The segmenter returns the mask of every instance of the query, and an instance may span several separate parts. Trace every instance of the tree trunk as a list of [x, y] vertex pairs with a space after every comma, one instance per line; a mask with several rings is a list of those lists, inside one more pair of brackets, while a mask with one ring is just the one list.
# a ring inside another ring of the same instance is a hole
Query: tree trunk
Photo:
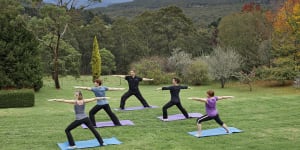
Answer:
[[252, 91], [252, 87], [251, 83], [248, 83], [250, 91]]
[[58, 89], [60, 89], [60, 85], [58, 75], [59, 74], [58, 69], [59, 71], [58, 64], [58, 55], [59, 57], [58, 53], [59, 47], [60, 38], [60, 34], [58, 34], [57, 42], [55, 47], [54, 48], [54, 66], [53, 79], [55, 84], [55, 88]]
[[224, 88], [225, 84], [225, 79], [223, 78], [221, 78], [221, 88]]

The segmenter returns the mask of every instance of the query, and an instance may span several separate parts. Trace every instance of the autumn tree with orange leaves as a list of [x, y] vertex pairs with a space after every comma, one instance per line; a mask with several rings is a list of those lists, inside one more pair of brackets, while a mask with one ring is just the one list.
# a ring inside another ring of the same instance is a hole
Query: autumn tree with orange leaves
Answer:
[[282, 81], [283, 85], [285, 80], [292, 80], [299, 74], [300, 66], [300, 0], [287, 0], [281, 8], [273, 15], [269, 13], [268, 16], [269, 21], [272, 22], [273, 27], [272, 40], [272, 55], [271, 64], [269, 67], [265, 67], [264, 70], [265, 78], [268, 79]]

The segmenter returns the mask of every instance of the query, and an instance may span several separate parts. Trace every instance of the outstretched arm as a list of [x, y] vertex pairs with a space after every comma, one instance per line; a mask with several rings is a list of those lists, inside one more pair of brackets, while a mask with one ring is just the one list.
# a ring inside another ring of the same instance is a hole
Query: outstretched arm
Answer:
[[78, 86], [74, 86], [75, 89], [79, 89], [92, 91], [91, 90], [91, 88], [89, 87]]
[[142, 78], [144, 82], [145, 81], [153, 81], [155, 79], [149, 78]]
[[127, 76], [125, 75], [111, 75], [115, 77], [125, 78]]
[[200, 98], [194, 97], [190, 97], [187, 99], [196, 100], [194, 101], [199, 101], [207, 103], [207, 99], [205, 98]]
[[118, 91], [125, 90], [125, 88], [116, 88], [108, 87], [108, 91]]
[[226, 99], [230, 98], [234, 98], [234, 96], [218, 96], [218, 100]]
[[48, 99], [48, 101], [53, 101], [66, 103], [71, 104], [75, 104], [76, 100], [72, 100], [58, 99]]
[[96, 98], [84, 99], [85, 104], [86, 103], [88, 103], [93, 101], [98, 100], [110, 99], [110, 97], [94, 97]]

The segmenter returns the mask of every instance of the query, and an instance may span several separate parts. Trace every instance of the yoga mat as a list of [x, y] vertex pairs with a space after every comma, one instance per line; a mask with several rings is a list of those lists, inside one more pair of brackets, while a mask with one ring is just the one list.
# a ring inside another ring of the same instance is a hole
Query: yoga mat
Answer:
[[[168, 115], [168, 120], [165, 121], [170, 121], [181, 120], [186, 119], [184, 115], [182, 114], [177, 114], [173, 115]], [[200, 113], [188, 113], [190, 118], [197, 118], [202, 116], [202, 114]], [[161, 116], [157, 118], [161, 119], [159, 120], [163, 120], [163, 116]]]
[[138, 110], [147, 109], [158, 108], [158, 106], [153, 106], [147, 107], [141, 106], [138, 106], [134, 107], [126, 107], [123, 109], [115, 108], [115, 110], [120, 111], [129, 111]]
[[[107, 127], [111, 127], [115, 126], [113, 122], [111, 121], [108, 121], [104, 122], [96, 122], [96, 128]], [[120, 122], [122, 126], [126, 126], [133, 125], [135, 124], [130, 120], [121, 120]], [[82, 124], [81, 127], [85, 129], [88, 128], [85, 124]]]
[[[243, 131], [234, 127], [228, 127], [228, 128], [230, 132], [231, 133], [226, 133], [225, 129], [221, 127], [217, 128], [204, 130], [202, 130], [200, 138], [201, 137], [215, 136], [220, 135], [226, 135], [234, 133], [244, 132]], [[193, 132], [188, 132], [188, 134], [193, 135], [191, 136], [198, 137], [196, 136], [197, 132], [198, 131], [191, 131]]]
[[[98, 141], [96, 140], [98, 139], [92, 139], [92, 140], [76, 141], [75, 140], [76, 149], [89, 148], [94, 147], [98, 147], [100, 146]], [[103, 139], [104, 143], [107, 145], [118, 145], [122, 143], [122, 142], [117, 139], [118, 138], [113, 137], [111, 138]], [[65, 143], [57, 143], [60, 149], [63, 150], [68, 150], [69, 144], [68, 142], [63, 142]]]

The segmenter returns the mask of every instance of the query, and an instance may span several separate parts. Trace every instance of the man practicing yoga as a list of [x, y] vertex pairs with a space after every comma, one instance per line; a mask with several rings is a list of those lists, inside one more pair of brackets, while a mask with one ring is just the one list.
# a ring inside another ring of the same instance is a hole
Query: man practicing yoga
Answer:
[[180, 81], [181, 80], [177, 78], [173, 78], [172, 81], [173, 85], [171, 86], [159, 88], [156, 90], [170, 90], [171, 98], [171, 100], [163, 106], [162, 110], [163, 112], [163, 121], [167, 121], [168, 119], [167, 109], [173, 106], [174, 105], [176, 105], [182, 113], [186, 118], [189, 118], [189, 116], [187, 112], [182, 106], [180, 100], [179, 93], [181, 89], [188, 89], [188, 86], [183, 86], [179, 85]]
[[71, 133], [71, 130], [75, 128], [84, 123], [87, 126], [97, 139], [100, 145], [101, 146], [105, 145], [104, 144], [103, 140], [100, 135], [97, 131], [93, 126], [90, 120], [87, 116], [84, 111], [85, 109], [85, 103], [91, 102], [97, 100], [106, 99], [109, 97], [99, 97], [88, 99], [83, 99], [83, 96], [81, 92], [79, 91], [77, 92], [75, 92], [75, 100], [54, 99], [49, 99], [48, 101], [64, 102], [65, 103], [73, 104], [75, 112], [76, 120], [71, 123], [65, 130], [69, 144], [68, 150], [69, 149], [75, 149], [76, 147], [73, 137]]
[[195, 136], [200, 137], [201, 135], [201, 124], [202, 122], [214, 119], [217, 123], [225, 129], [228, 134], [229, 132], [229, 130], [226, 124], [222, 122], [222, 121], [219, 116], [218, 112], [216, 108], [216, 102], [219, 100], [230, 98], [233, 98], [233, 96], [214, 96], [214, 92], [213, 90], [209, 90], [205, 93], [207, 94], [207, 98], [202, 98], [192, 97], [187, 99], [197, 100], [195, 101], [205, 102], [206, 114], [196, 119], [197, 122], [198, 134]]
[[[121, 124], [119, 120], [115, 114], [113, 113], [107, 100], [105, 99], [101, 99], [103, 100], [98, 100], [96, 105], [91, 109], [89, 113], [89, 117], [92, 122], [93, 125], [96, 126], [95, 115], [95, 114], [103, 108], [109, 116], [116, 127], [117, 126], [121, 126]], [[94, 81], [95, 87], [86, 87], [76, 86], [73, 88], [87, 90], [92, 91], [95, 95], [97, 97], [105, 97], [105, 91], [112, 91], [125, 90], [125, 88], [114, 88], [103, 86], [102, 85], [102, 81], [99, 79], [97, 79]]]
[[129, 89], [126, 93], [125, 92], [121, 98], [120, 105], [120, 109], [122, 110], [124, 109], [126, 100], [130, 97], [130, 96], [135, 95], [137, 99], [141, 102], [144, 107], [150, 107], [149, 105], [143, 97], [140, 92], [139, 87], [139, 82], [142, 81], [151, 81], [154, 79], [145, 78], [141, 78], [137, 76], [136, 75], [134, 70], [131, 70], [130, 73], [130, 75], [112, 75], [114, 76], [124, 78], [128, 83]]

